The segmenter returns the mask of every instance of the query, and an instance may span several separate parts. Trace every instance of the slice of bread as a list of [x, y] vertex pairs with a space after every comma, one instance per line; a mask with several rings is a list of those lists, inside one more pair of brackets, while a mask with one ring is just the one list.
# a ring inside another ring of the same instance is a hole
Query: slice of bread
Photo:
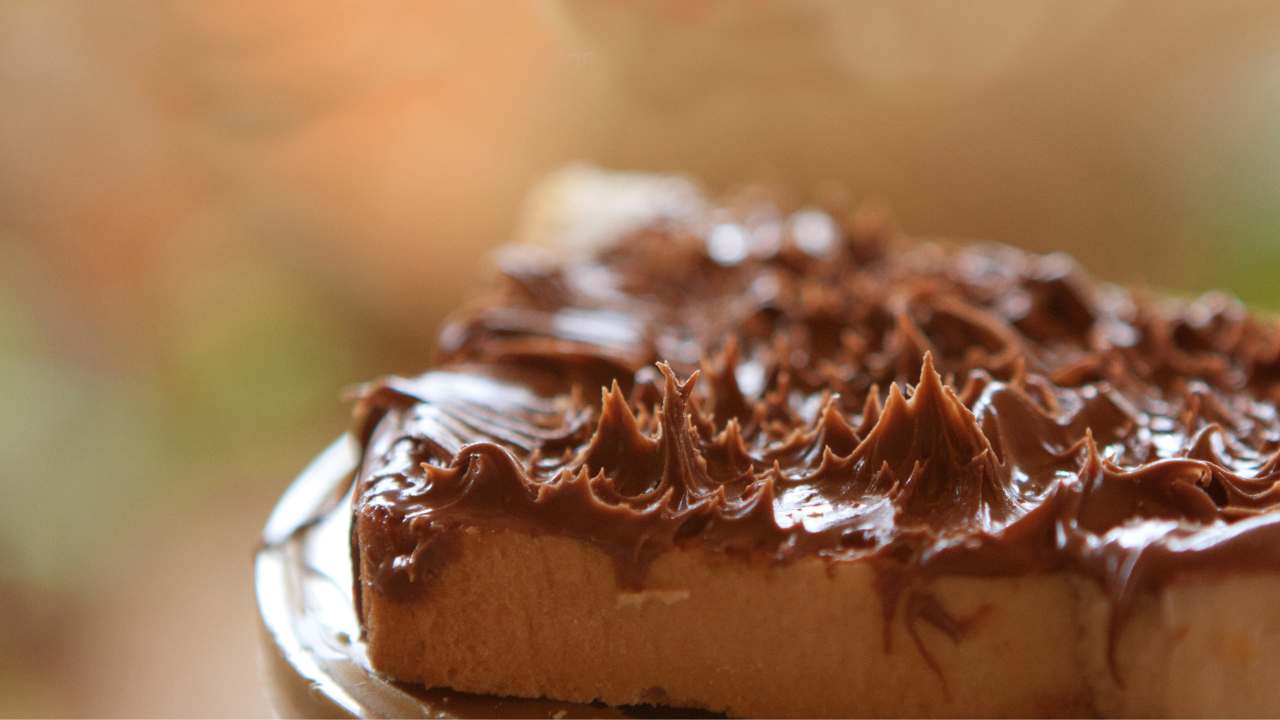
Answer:
[[[821, 329], [898, 291], [858, 252], [884, 244], [844, 247], [840, 266], [815, 280], [832, 250], [834, 221], [818, 211], [791, 216], [792, 246], [721, 297], [711, 292], [681, 333], [662, 336], [672, 354], [701, 343], [702, 360], [684, 358], [686, 378], [700, 364], [713, 389], [701, 396], [661, 363], [662, 378], [632, 346], [653, 340], [633, 327], [628, 302], [659, 326], [671, 317], [652, 310], [659, 289], [682, 302], [681, 285], [745, 261], [748, 241], [776, 245], [777, 214], [737, 226], [683, 180], [610, 175], [580, 168], [561, 173], [534, 194], [523, 238], [544, 246], [569, 237], [564, 257], [610, 257], [607, 244], [651, 226], [693, 243], [663, 245], [650, 237], [643, 253], [612, 259], [652, 284], [633, 294], [615, 266], [572, 266], [601, 284], [581, 293], [608, 306], [573, 305], [566, 277], [537, 250], [514, 262], [515, 301], [463, 319], [435, 373], [371, 386], [360, 414], [366, 455], [357, 479], [353, 542], [357, 602], [372, 666], [396, 679], [475, 693], [704, 709], [739, 716], [1260, 716], [1280, 714], [1280, 548], [1276, 548], [1275, 417], [1264, 406], [1280, 361], [1267, 355], [1276, 331], [1218, 297], [1168, 321], [1115, 288], [1093, 291], [1062, 256], [1033, 259], [1008, 249], [955, 255], [931, 246], [886, 270], [925, 280], [857, 327], [883, 354], [871, 360], [863, 336], [821, 337]], [[783, 282], [795, 283], [794, 302], [817, 321], [798, 336], [805, 352], [851, 358], [844, 376], [830, 366], [792, 367], [793, 348], [768, 332]], [[705, 356], [721, 312], [753, 333], [755, 375], [733, 371], [734, 344], [717, 371]], [[864, 411], [840, 409], [826, 381], [800, 378], [807, 370], [867, 393]], [[1129, 355], [1145, 333], [1169, 356], [1166, 367]], [[944, 379], [931, 357], [935, 344], [969, 377]], [[583, 391], [614, 380], [597, 411], [583, 400]], [[885, 403], [867, 376], [872, 372], [894, 383]], [[932, 303], [918, 323], [908, 305], [921, 297]], [[850, 214], [850, 236], [876, 232]], [[901, 379], [918, 366], [921, 378], [911, 391]], [[1130, 383], [1130, 396], [1112, 390], [1114, 377]], [[979, 280], [954, 279], [951, 261]], [[855, 300], [835, 298], [848, 281]], [[1022, 352], [1043, 339], [1044, 355]]]

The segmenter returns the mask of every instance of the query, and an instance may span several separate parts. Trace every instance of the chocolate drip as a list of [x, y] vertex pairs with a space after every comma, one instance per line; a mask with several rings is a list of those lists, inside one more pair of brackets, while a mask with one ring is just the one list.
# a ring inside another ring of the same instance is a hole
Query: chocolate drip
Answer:
[[[731, 256], [709, 250], [701, 226], [653, 228], [588, 258], [508, 261], [506, 291], [458, 316], [442, 332], [440, 367], [416, 380], [386, 379], [363, 390], [357, 425], [366, 446], [354, 511], [368, 521], [368, 581], [389, 595], [420, 591], [449, 553], [441, 531], [462, 526], [564, 535], [594, 544], [616, 559], [623, 582], [639, 587], [651, 560], [675, 546], [697, 546], [779, 562], [810, 554], [834, 563], [867, 558], [899, 590], [884, 594], [889, 615], [916, 577], [956, 574], [993, 576], [1068, 569], [1094, 578], [1110, 592], [1119, 624], [1137, 596], [1177, 573], [1217, 567], [1280, 569], [1280, 329], [1219, 294], [1188, 303], [1148, 297], [1093, 281], [1065, 256], [1037, 257], [999, 246], [952, 247], [894, 239], [863, 214], [845, 230], [845, 241], [810, 250], [751, 244]], [[778, 211], [715, 217], [752, 239], [752, 218], [780, 216]], [[914, 612], [943, 630], [959, 628], [919, 599]], [[600, 404], [581, 402], [600, 387]]]

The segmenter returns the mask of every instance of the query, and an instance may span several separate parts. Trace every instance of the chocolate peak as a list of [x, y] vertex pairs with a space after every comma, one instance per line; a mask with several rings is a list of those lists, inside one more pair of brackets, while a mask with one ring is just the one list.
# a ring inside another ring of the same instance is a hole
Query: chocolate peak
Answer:
[[736, 376], [738, 364], [738, 343], [736, 337], [729, 335], [717, 360], [712, 363], [702, 362], [703, 370], [709, 378], [712, 386], [711, 392], [715, 423], [722, 424], [731, 419], [745, 420], [750, 416], [750, 406], [743, 394]]
[[856, 429], [851, 426], [839, 409], [838, 405], [840, 397], [833, 394], [824, 401], [817, 421], [814, 448], [840, 456], [851, 455], [862, 441], [862, 437]]
[[595, 430], [587, 447], [575, 464], [579, 468], [605, 473], [619, 495], [626, 497], [642, 495], [656, 487], [657, 483], [651, 472], [654, 458], [660, 445], [642, 432], [616, 380], [607, 389], [602, 391], [602, 406]]
[[663, 375], [665, 383], [660, 413], [660, 431], [658, 442], [662, 455], [662, 482], [674, 488], [677, 493], [686, 497], [703, 495], [714, 491], [714, 484], [708, 475], [706, 464], [701, 451], [702, 442], [694, 426], [689, 406], [693, 389], [700, 373], [696, 370], [683, 382], [678, 381], [668, 363], [662, 362], [657, 365]]
[[998, 503], [1005, 498], [999, 491], [1004, 477], [991, 445], [978, 424], [977, 418], [961, 403], [952, 389], [944, 384], [933, 363], [932, 353], [924, 354], [919, 380], [910, 399], [906, 399], [896, 383], [891, 386], [887, 403], [874, 427], [853, 453], [857, 473], [866, 485], [887, 481], [893, 484], [892, 498], [903, 522], [941, 528], [951, 526], [984, 527], [989, 521], [1005, 517], [1011, 510]]

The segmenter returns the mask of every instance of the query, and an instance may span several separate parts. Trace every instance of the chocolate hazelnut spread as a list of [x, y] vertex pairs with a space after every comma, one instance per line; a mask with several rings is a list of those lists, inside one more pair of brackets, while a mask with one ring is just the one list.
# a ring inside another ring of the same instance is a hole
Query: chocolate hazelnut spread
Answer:
[[[1063, 255], [1038, 256], [999, 246], [955, 246], [891, 237], [885, 225], [808, 210], [792, 213], [756, 204], [710, 214], [702, 224], [658, 224], [587, 256], [552, 258], [528, 251], [506, 256], [495, 296], [456, 315], [443, 331], [437, 369], [415, 379], [388, 378], [364, 388], [357, 416], [365, 451], [353, 508], [375, 531], [366, 536], [366, 580], [391, 598], [418, 594], [451, 555], [446, 529], [468, 527], [564, 535], [597, 546], [614, 558], [623, 584], [642, 587], [648, 562], [674, 547], [701, 546], [765, 563], [817, 556], [833, 564], [866, 559], [889, 579], [917, 574], [993, 576], [1064, 570], [1093, 578], [1108, 591], [1119, 624], [1136, 595], [1184, 571], [1280, 567], [1280, 419], [1280, 327], [1217, 293], [1192, 301], [1153, 296], [1094, 281]], [[916, 595], [919, 613], [959, 637], [964, 625]], [[900, 583], [885, 580], [886, 612], [895, 609]]]

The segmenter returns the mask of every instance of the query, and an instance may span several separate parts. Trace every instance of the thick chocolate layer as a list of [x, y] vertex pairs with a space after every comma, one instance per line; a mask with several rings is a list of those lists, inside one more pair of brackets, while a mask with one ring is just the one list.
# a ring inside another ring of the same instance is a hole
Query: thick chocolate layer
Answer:
[[1184, 302], [1094, 282], [1063, 255], [1037, 256], [998, 246], [955, 247], [895, 238], [874, 218], [752, 204], [713, 212], [702, 224], [654, 227], [591, 256], [560, 260], [523, 250], [505, 257], [501, 290], [488, 301], [462, 311], [444, 328], [439, 368], [416, 379], [389, 378], [365, 388], [358, 415], [366, 450], [355, 509], [371, 528], [365, 577], [392, 597], [418, 592], [450, 554], [442, 530], [462, 526], [561, 534], [592, 543], [615, 557], [624, 582], [641, 586], [648, 562], [673, 546], [701, 545], [771, 563], [814, 555], [838, 562], [868, 558], [891, 580], [917, 573], [999, 575], [1066, 569], [1094, 577], [1113, 594], [1119, 623], [1135, 594], [1185, 570], [1280, 567], [1280, 419], [1280, 329], [1222, 294]]

